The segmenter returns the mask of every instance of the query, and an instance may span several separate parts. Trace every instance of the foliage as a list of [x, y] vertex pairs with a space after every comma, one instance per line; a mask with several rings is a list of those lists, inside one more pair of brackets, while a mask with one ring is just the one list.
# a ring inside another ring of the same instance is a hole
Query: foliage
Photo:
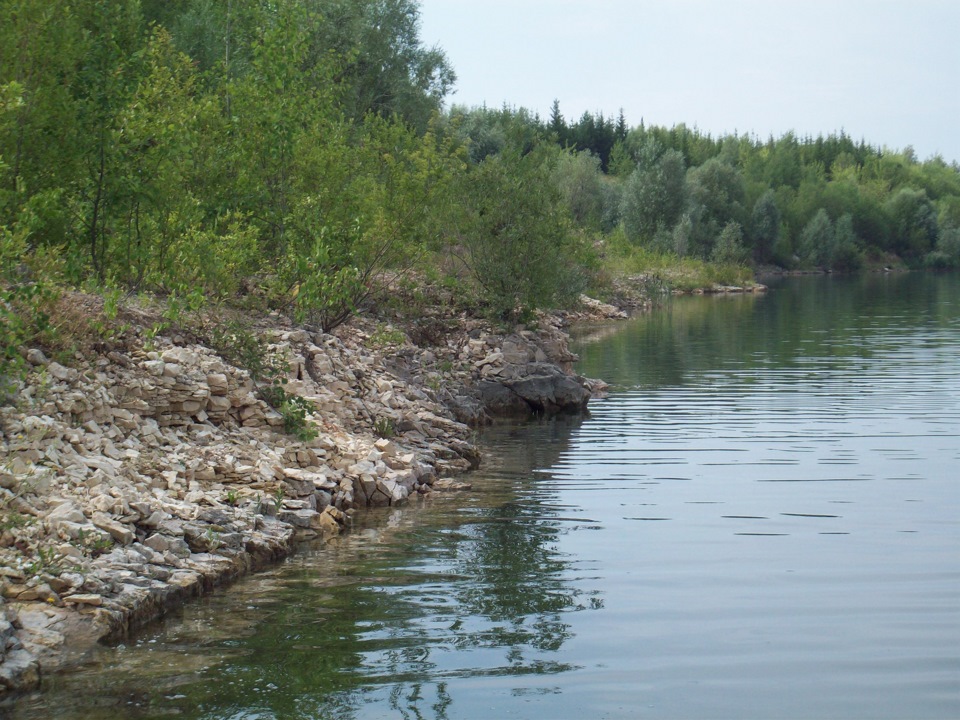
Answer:
[[750, 226], [754, 251], [754, 257], [758, 263], [766, 263], [773, 260], [775, 251], [781, 236], [781, 214], [777, 205], [776, 196], [773, 190], [769, 188], [757, 199], [753, 207]]
[[855, 233], [852, 216], [847, 213], [838, 218], [834, 226], [834, 239], [831, 256], [829, 260], [829, 269], [846, 273], [859, 270], [863, 263], [862, 252], [860, 248], [861, 242]]
[[924, 254], [934, 247], [938, 232], [937, 220], [935, 208], [924, 190], [907, 187], [902, 187], [890, 197], [886, 204], [886, 209], [892, 223], [892, 243], [889, 249], [901, 255], [917, 257]]
[[717, 157], [707, 161], [702, 165], [689, 170], [687, 176], [687, 188], [689, 195], [689, 211], [694, 220], [694, 226], [691, 242], [690, 252], [702, 258], [710, 257], [713, 247], [721, 231], [731, 222], [736, 222], [742, 226], [744, 217], [743, 203], [745, 192], [742, 176], [736, 166], [729, 162]]
[[406, 336], [403, 331], [388, 326], [382, 323], [378, 323], [376, 329], [370, 336], [369, 343], [372, 347], [379, 348], [384, 348], [393, 345], [403, 345], [406, 341]]
[[528, 316], [533, 309], [569, 303], [588, 282], [596, 262], [594, 249], [619, 233], [649, 251], [639, 257], [793, 264], [852, 271], [865, 256], [897, 255], [909, 263], [955, 268], [960, 220], [960, 167], [936, 157], [920, 162], [909, 148], [897, 153], [854, 141], [843, 132], [822, 137], [714, 137], [684, 125], [628, 127], [625, 117], [586, 112], [568, 121], [556, 100], [546, 121], [524, 108], [452, 108], [439, 112], [455, 78], [443, 51], [421, 43], [417, 0], [176, 0], [0, 0], [0, 273], [0, 350], [6, 375], [16, 374], [23, 343], [53, 330], [43, 323], [60, 286], [155, 292], [183, 301], [189, 295], [286, 311], [329, 332], [410, 271], [436, 261], [443, 281], [472, 289], [484, 312], [503, 321]]
[[668, 234], [680, 218], [685, 203], [685, 169], [682, 156], [676, 151], [671, 150], [664, 152], [652, 138], [643, 148], [636, 168], [626, 181], [621, 206], [621, 216], [627, 236], [635, 243], [650, 242], [659, 234]]
[[610, 234], [605, 264], [609, 275], [626, 275], [632, 283], [642, 281], [649, 285], [684, 291], [712, 287], [716, 285], [729, 286], [746, 286], [752, 281], [752, 273], [746, 266], [739, 264], [718, 264], [691, 257], [680, 257], [675, 253], [644, 246], [633, 246], [621, 233]]
[[741, 226], [736, 221], [731, 221], [723, 229], [717, 239], [711, 252], [711, 260], [719, 264], [746, 264], [749, 254], [743, 243], [744, 238]]
[[390, 439], [396, 435], [396, 427], [391, 419], [384, 417], [378, 417], [374, 424], [374, 433], [379, 437], [386, 439]]
[[270, 384], [257, 387], [260, 397], [281, 415], [285, 432], [294, 436], [301, 441], [308, 441], [317, 437], [318, 433], [316, 426], [308, 419], [308, 415], [316, 410], [309, 401], [294, 393], [288, 393], [285, 389], [286, 379], [275, 379]]
[[558, 157], [552, 172], [551, 182], [557, 187], [562, 201], [575, 224], [592, 229], [600, 229], [608, 215], [607, 204], [609, 196], [605, 191], [605, 183], [601, 168], [600, 159], [588, 152], [564, 152]]
[[800, 238], [799, 252], [801, 259], [812, 265], [821, 267], [828, 268], [832, 256], [835, 239], [833, 224], [825, 210], [821, 209], [817, 213], [804, 228]]
[[489, 315], [499, 321], [528, 317], [534, 309], [558, 306], [573, 300], [585, 285], [578, 254], [580, 248], [562, 209], [559, 194], [550, 181], [556, 155], [547, 147], [541, 146], [525, 155], [515, 150], [505, 150], [500, 155], [487, 158], [463, 179], [461, 194], [463, 213], [456, 218], [455, 242], [458, 255], [475, 283]]
[[925, 264], [929, 267], [940, 269], [953, 269], [960, 268], [960, 229], [949, 225], [941, 230], [935, 250], [928, 254], [925, 259]]
[[267, 343], [243, 322], [236, 320], [214, 326], [210, 334], [209, 342], [214, 349], [229, 362], [247, 370], [254, 381], [266, 380], [270, 381], [279, 376], [283, 368], [279, 358], [272, 354]]

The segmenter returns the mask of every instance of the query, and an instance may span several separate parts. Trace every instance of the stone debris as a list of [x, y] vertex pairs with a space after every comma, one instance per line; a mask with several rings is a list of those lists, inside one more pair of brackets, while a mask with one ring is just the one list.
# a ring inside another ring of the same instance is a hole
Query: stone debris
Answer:
[[285, 417], [264, 402], [251, 375], [206, 347], [158, 336], [154, 350], [130, 346], [66, 367], [33, 348], [25, 353], [31, 371], [10, 403], [0, 407], [0, 695], [36, 686], [42, 668], [56, 666], [80, 642], [121, 636], [174, 606], [288, 554], [298, 540], [339, 534], [359, 507], [397, 504], [436, 490], [467, 490], [472, 486], [449, 477], [477, 467], [480, 453], [469, 440], [474, 427], [500, 415], [580, 411], [602, 385], [574, 375], [565, 335], [557, 318], [542, 316], [537, 329], [501, 334], [479, 321], [459, 319], [458, 330], [444, 334], [442, 343], [425, 349], [408, 342], [378, 348], [368, 321], [358, 319], [337, 335], [283, 329], [267, 331], [272, 355], [286, 361], [285, 394], [303, 397], [316, 438], [302, 440], [284, 431]]

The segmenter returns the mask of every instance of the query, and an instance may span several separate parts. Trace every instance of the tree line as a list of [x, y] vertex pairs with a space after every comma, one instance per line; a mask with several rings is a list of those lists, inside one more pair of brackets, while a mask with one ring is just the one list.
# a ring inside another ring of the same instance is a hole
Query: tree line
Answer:
[[670, 128], [643, 125], [628, 128], [621, 109], [617, 119], [587, 112], [573, 123], [566, 122], [556, 100], [546, 121], [522, 109], [453, 108], [451, 115], [459, 118], [471, 140], [471, 155], [476, 162], [496, 153], [518, 136], [527, 146], [538, 136], [566, 151], [566, 171], [560, 183], [575, 221], [607, 235], [621, 233], [629, 244], [710, 260], [780, 266], [789, 269], [856, 270], [866, 262], [885, 263], [900, 260], [914, 266], [960, 267], [960, 167], [937, 156], [919, 162], [911, 148], [891, 151], [855, 141], [845, 133], [799, 138], [793, 133], [765, 140], [749, 136], [729, 135], [716, 138], [681, 124]]
[[27, 331], [20, 307], [35, 305], [42, 286], [111, 288], [217, 301], [249, 296], [329, 331], [412, 268], [434, 281], [456, 284], [480, 311], [499, 319], [519, 318], [534, 308], [563, 305], [603, 279], [632, 248], [717, 262], [845, 270], [896, 256], [912, 264], [960, 265], [960, 176], [957, 166], [875, 148], [843, 135], [799, 139], [790, 134], [764, 142], [745, 136], [714, 138], [687, 127], [628, 127], [625, 117], [587, 113], [568, 124], [556, 102], [547, 121], [521, 108], [443, 108], [456, 77], [442, 50], [422, 44], [416, 0], [0, 0], [0, 312], [5, 318], [6, 348]]

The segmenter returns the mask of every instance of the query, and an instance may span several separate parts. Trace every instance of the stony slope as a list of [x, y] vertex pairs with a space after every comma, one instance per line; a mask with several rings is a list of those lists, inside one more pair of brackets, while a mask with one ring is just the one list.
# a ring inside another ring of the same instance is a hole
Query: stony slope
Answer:
[[284, 431], [284, 417], [264, 402], [251, 375], [201, 343], [176, 335], [145, 343], [139, 340], [76, 361], [71, 368], [50, 360], [37, 348], [26, 353], [32, 370], [0, 415], [0, 694], [35, 686], [42, 669], [70, 661], [98, 638], [116, 637], [163, 614], [169, 607], [286, 555], [299, 539], [339, 533], [362, 506], [400, 503], [457, 483], [449, 478], [479, 463], [469, 428], [495, 415], [580, 410], [602, 385], [575, 377], [559, 321], [543, 317], [539, 329], [500, 334], [482, 322], [462, 320], [426, 347], [418, 347], [398, 330], [379, 340], [380, 326], [360, 319], [334, 336], [281, 327], [261, 329], [274, 357], [283, 358], [285, 392], [305, 399], [316, 438], [304, 440]]

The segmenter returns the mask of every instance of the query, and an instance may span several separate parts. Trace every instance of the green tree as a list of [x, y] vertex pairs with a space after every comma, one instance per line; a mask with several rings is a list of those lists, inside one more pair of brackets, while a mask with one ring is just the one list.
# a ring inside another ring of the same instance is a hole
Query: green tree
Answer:
[[807, 224], [801, 233], [799, 247], [799, 254], [802, 260], [809, 264], [825, 268], [829, 268], [833, 256], [835, 239], [833, 224], [825, 210], [821, 208]]
[[551, 107], [550, 117], [547, 128], [554, 136], [558, 144], [562, 147], [567, 146], [569, 130], [565, 120], [560, 110], [559, 101], [555, 98]]
[[834, 225], [834, 235], [833, 252], [828, 261], [828, 265], [831, 270], [842, 272], [850, 272], [859, 270], [863, 262], [861, 247], [861, 242], [854, 231], [853, 218], [848, 212], [839, 217]]
[[425, 129], [431, 116], [440, 110], [443, 101], [455, 82], [455, 73], [439, 47], [425, 47], [420, 38], [420, 10], [416, 0], [313, 0], [309, 3], [324, 20], [313, 25], [312, 45], [316, 53], [333, 54], [340, 62], [339, 80], [344, 90], [343, 101], [346, 115], [358, 121], [369, 111], [387, 117], [395, 114], [421, 131]]
[[604, 179], [601, 171], [599, 158], [587, 152], [562, 152], [556, 162], [551, 178], [559, 191], [562, 201], [568, 209], [574, 222], [581, 226], [598, 230], [603, 222], [605, 207]]
[[705, 258], [710, 256], [713, 246], [723, 229], [728, 223], [733, 222], [743, 225], [745, 212], [743, 206], [745, 192], [743, 179], [737, 168], [730, 163], [715, 157], [687, 172], [686, 183], [690, 212], [694, 222], [691, 252]]
[[904, 257], [917, 258], [923, 256], [935, 246], [937, 235], [937, 213], [925, 191], [903, 186], [889, 197], [886, 203], [885, 208], [891, 220], [892, 229], [890, 250]]
[[960, 268], [960, 228], [949, 226], [940, 229], [935, 250], [928, 254], [923, 261], [929, 267], [943, 269], [953, 269]]
[[565, 217], [559, 194], [550, 180], [557, 154], [544, 145], [525, 155], [514, 149], [508, 149], [497, 156], [485, 158], [471, 173], [461, 176], [461, 188], [457, 191], [463, 209], [450, 243], [479, 290], [480, 297], [492, 317], [504, 320], [526, 317], [533, 309], [559, 306], [573, 301], [585, 285], [580, 249]]
[[669, 232], [683, 211], [685, 194], [685, 169], [681, 154], [674, 150], [665, 150], [652, 138], [643, 148], [636, 168], [626, 181], [621, 202], [621, 216], [628, 239], [635, 244], [652, 241], [659, 232]]
[[288, 219], [287, 245], [279, 269], [284, 294], [291, 297], [296, 316], [329, 331], [349, 318], [367, 301], [409, 270], [426, 251], [440, 246], [440, 221], [434, 209], [450, 205], [452, 177], [463, 171], [464, 163], [452, 138], [439, 137], [432, 130], [421, 136], [399, 121], [370, 115], [357, 130], [351, 145], [329, 144], [312, 152], [307, 147], [299, 154], [312, 160]]
[[713, 247], [710, 259], [714, 262], [724, 264], [743, 264], [747, 262], [749, 257], [749, 251], [745, 248], [742, 229], [738, 222], [730, 221], [722, 230]]
[[197, 264], [193, 249], [183, 245], [183, 238], [203, 220], [199, 201], [190, 191], [194, 159], [204, 107], [196, 99], [196, 80], [191, 59], [174, 49], [168, 32], [158, 27], [137, 57], [141, 78], [125, 106], [117, 111], [115, 136], [112, 140], [118, 174], [123, 186], [114, 196], [113, 244], [105, 256], [113, 280], [136, 289], [146, 281], [150, 287], [170, 286], [170, 280], [179, 275], [182, 282], [189, 283], [197, 279], [192, 270]]
[[754, 205], [750, 224], [754, 258], [759, 263], [769, 263], [773, 258], [775, 248], [780, 238], [782, 220], [773, 189], [767, 189], [758, 199]]

